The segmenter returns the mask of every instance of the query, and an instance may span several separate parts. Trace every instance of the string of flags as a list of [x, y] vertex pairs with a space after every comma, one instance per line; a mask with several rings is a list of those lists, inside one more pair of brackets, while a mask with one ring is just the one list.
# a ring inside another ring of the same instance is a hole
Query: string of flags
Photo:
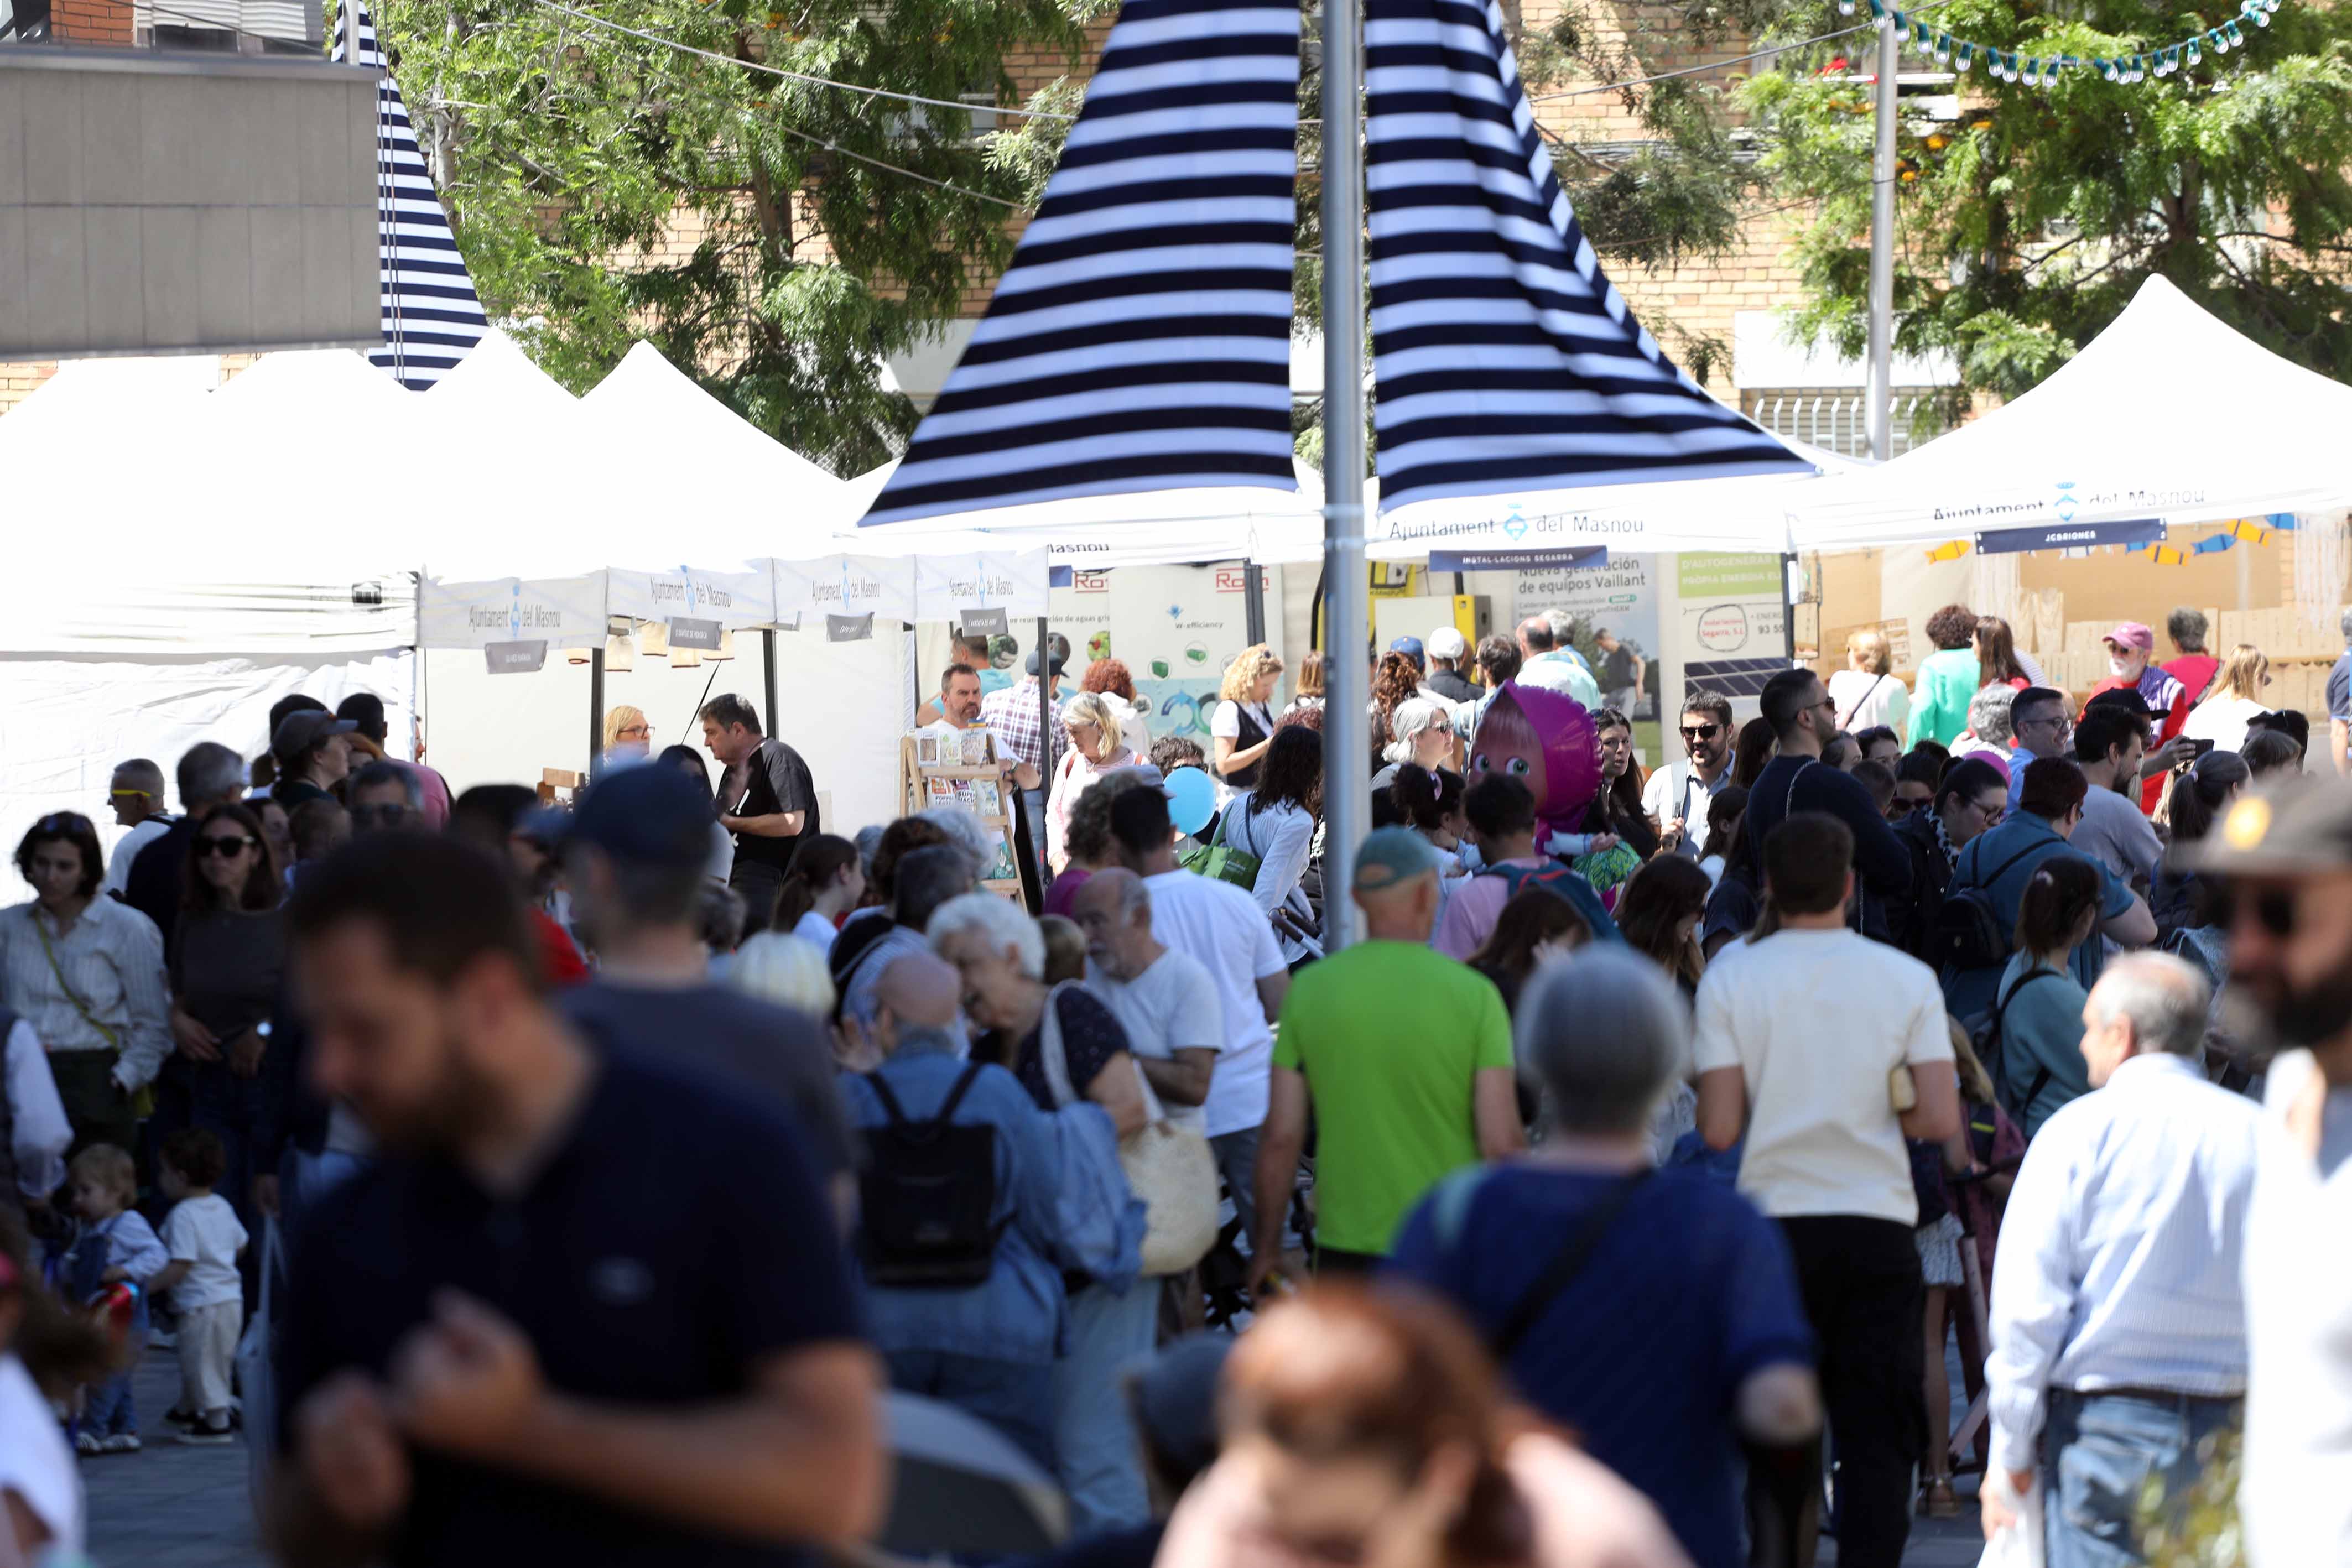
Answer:
[[[2221, 531], [2182, 546], [2159, 543], [2139, 543], [2123, 547], [2125, 553], [2148, 552], [2154, 564], [2181, 566], [2191, 559], [2227, 551], [2242, 541], [2256, 545], [2266, 544], [2274, 533], [2293, 532], [2296, 525], [2293, 513], [2274, 513], [2259, 519], [2243, 518], [2229, 521]], [[1973, 547], [1969, 539], [1952, 539], [1924, 552], [1929, 564], [1957, 560], [1969, 553]], [[2067, 557], [2088, 556], [2090, 549], [2063, 551]]]
[[[2282, 0], [2242, 0], [2237, 18], [2162, 47], [2114, 57], [2024, 55], [1956, 37], [1879, 0], [1866, 0], [1874, 21], [1891, 17], [1897, 34], [1915, 52], [1930, 55], [1938, 65], [1953, 66], [1961, 75], [1979, 66], [1998, 80], [2048, 88], [2064, 72], [2091, 70], [2110, 83], [2140, 83], [2152, 75], [2160, 78], [2201, 64], [2207, 51], [2222, 56], [2247, 44], [2242, 22], [2266, 28]], [[1857, 0], [1836, 0], [1840, 15], [1851, 16], [1857, 10]]]

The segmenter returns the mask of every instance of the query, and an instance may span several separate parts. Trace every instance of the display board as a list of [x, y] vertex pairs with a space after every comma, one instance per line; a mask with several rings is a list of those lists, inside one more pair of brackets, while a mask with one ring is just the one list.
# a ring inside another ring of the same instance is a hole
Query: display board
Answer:
[[901, 794], [907, 816], [939, 806], [961, 806], [994, 834], [995, 860], [982, 871], [980, 886], [1019, 902], [1024, 895], [1015, 854], [1010, 804], [1005, 798], [1014, 787], [1004, 779], [992, 730], [978, 727], [958, 732], [915, 732], [901, 739]]
[[[1064, 691], [1082, 685], [1087, 667], [1102, 659], [1116, 658], [1128, 666], [1139, 698], [1151, 705], [1147, 725], [1152, 737], [1188, 736], [1208, 749], [1209, 727], [1226, 665], [1249, 643], [1246, 595], [1250, 569], [1234, 562], [1219, 566], [1127, 567], [1107, 571], [1075, 571], [1070, 585], [1052, 590], [1051, 632], [1067, 637], [1072, 650]], [[1273, 568], [1258, 568], [1268, 618], [1268, 640], [1279, 643], [1279, 586]], [[1274, 704], [1280, 709], [1296, 676], [1286, 671]]]

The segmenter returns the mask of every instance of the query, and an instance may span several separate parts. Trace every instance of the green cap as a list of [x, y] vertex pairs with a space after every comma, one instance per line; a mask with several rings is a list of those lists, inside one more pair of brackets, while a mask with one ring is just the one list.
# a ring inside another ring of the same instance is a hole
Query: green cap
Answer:
[[1400, 826], [1376, 830], [1364, 839], [1355, 858], [1352, 886], [1356, 893], [1375, 893], [1390, 889], [1435, 871], [1440, 863], [1436, 850], [1418, 833]]

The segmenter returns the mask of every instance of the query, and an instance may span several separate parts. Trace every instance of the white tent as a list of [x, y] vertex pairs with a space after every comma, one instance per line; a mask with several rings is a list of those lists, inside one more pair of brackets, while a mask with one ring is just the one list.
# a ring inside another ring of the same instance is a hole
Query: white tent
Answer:
[[2050, 548], [2095, 541], [2064, 535], [2099, 523], [2147, 520], [2185, 524], [2282, 512], [2328, 512], [2352, 503], [2352, 387], [2293, 364], [2244, 339], [2156, 276], [2108, 328], [2040, 385], [2016, 400], [1881, 467], [1811, 486], [1790, 508], [1797, 549], [1829, 549], [1952, 539], [2005, 528], [2039, 529]]

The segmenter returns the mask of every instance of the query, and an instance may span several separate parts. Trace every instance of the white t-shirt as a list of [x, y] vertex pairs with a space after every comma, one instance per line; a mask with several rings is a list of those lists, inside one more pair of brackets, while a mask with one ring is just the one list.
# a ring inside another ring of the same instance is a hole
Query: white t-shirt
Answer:
[[1730, 769], [1727, 767], [1711, 787], [1687, 760], [1662, 767], [1653, 773], [1644, 787], [1642, 802], [1643, 812], [1655, 821], [1662, 831], [1677, 816], [1685, 818], [1685, 839], [1694, 849], [1704, 852], [1707, 845], [1708, 830], [1707, 814], [1715, 792], [1730, 782]]
[[74, 1454], [51, 1407], [15, 1354], [0, 1351], [0, 1491], [15, 1492], [52, 1537], [43, 1549], [65, 1562], [79, 1561], [84, 1549], [84, 1493]]
[[171, 1291], [173, 1306], [182, 1312], [215, 1305], [240, 1303], [243, 1298], [236, 1258], [247, 1242], [247, 1234], [226, 1199], [215, 1194], [182, 1200], [168, 1214], [161, 1237], [173, 1262], [190, 1261], [194, 1267]]
[[176, 820], [166, 815], [148, 817], [129, 829], [114, 846], [107, 864], [101, 891], [118, 894], [127, 892], [127, 882], [132, 864], [141, 850], [169, 829]]
[[[1179, 1049], [1201, 1049], [1220, 1052], [1224, 1046], [1223, 1013], [1215, 979], [1197, 959], [1171, 947], [1134, 980], [1119, 981], [1090, 962], [1085, 986], [1112, 1010], [1125, 1030], [1132, 1054], [1169, 1061]], [[1206, 1104], [1187, 1106], [1167, 1102], [1162, 1100], [1170, 1123], [1204, 1132]]]
[[1192, 956], [1210, 972], [1219, 999], [1224, 1044], [1204, 1106], [1205, 1135], [1213, 1137], [1262, 1125], [1266, 1113], [1273, 1040], [1256, 988], [1255, 981], [1287, 970], [1269, 921], [1248, 893], [1230, 883], [1181, 870], [1149, 877], [1154, 936], [1166, 946]]
[[2231, 695], [2210, 697], [2193, 707], [2179, 733], [2190, 739], [2213, 741], [2215, 750], [2242, 751], [2252, 718], [2272, 709], [2260, 701]]
[[832, 922], [813, 909], [803, 915], [793, 928], [792, 935], [814, 944], [822, 954], [829, 955], [838, 934]]
[[1894, 948], [1842, 929], [1782, 931], [1755, 944], [1733, 941], [1708, 965], [1696, 1001], [1695, 1064], [1700, 1073], [1737, 1066], [1743, 1073], [1750, 1116], [1737, 1186], [1769, 1217], [1860, 1216], [1916, 1225], [1917, 1209], [1906, 1149], [1891, 1098], [1890, 1077], [1896, 1067], [1953, 1061], [1942, 991], [1932, 970]]

